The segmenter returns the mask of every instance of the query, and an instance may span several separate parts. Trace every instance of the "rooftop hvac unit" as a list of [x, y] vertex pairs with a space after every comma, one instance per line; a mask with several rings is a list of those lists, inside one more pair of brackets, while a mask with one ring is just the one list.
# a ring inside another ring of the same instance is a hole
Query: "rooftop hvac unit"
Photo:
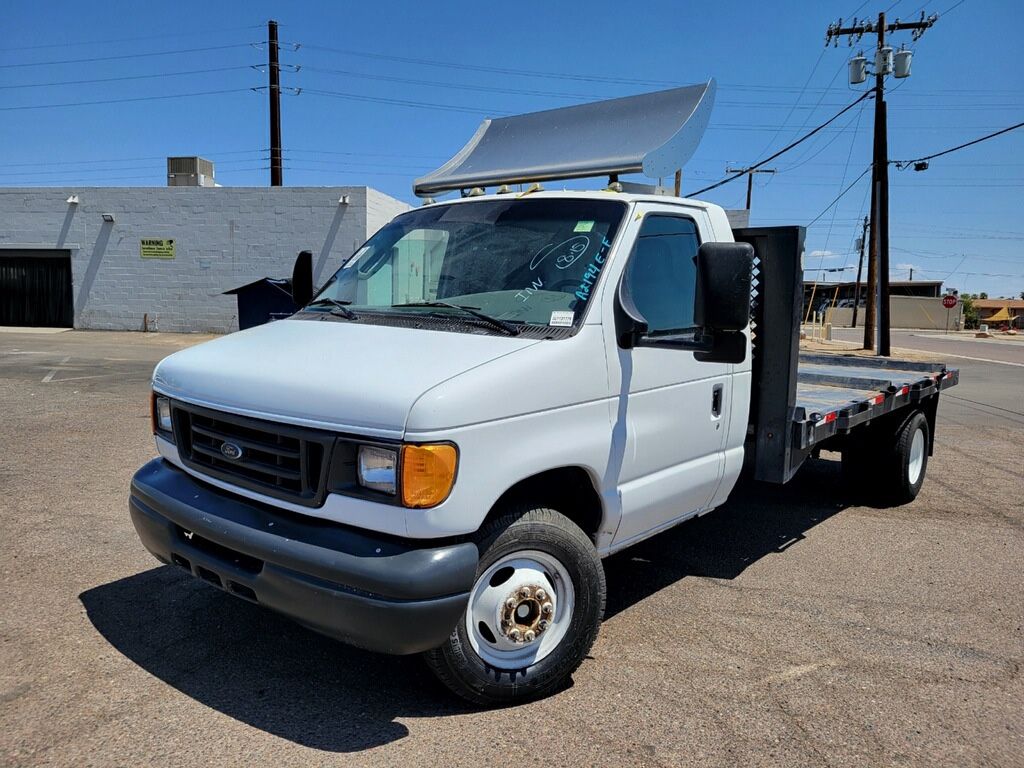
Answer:
[[212, 162], [197, 156], [189, 156], [185, 157], [167, 157], [167, 186], [188, 186], [211, 187], [215, 186], [214, 175], [214, 166]]

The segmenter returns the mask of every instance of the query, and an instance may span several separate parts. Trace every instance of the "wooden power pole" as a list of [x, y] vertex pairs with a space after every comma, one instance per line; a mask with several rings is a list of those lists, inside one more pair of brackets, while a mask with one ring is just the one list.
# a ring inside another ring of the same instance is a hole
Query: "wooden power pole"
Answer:
[[856, 328], [859, 306], [862, 273], [868, 225], [869, 218], [865, 215], [862, 227], [862, 235], [860, 239], [858, 267], [854, 293], [852, 319], [852, 328]]
[[[877, 47], [875, 62], [875, 106], [871, 197], [871, 237], [869, 248], [864, 340], [864, 349], [874, 349], [876, 313], [879, 332], [878, 354], [884, 356], [890, 355], [889, 231], [889, 201], [886, 103], [884, 99], [885, 77], [893, 72], [893, 50], [885, 45], [885, 32], [911, 30], [915, 41], [938, 20], [936, 15], [925, 17], [923, 11], [919, 21], [886, 23], [886, 17], [883, 11], [876, 22], [855, 20], [848, 26], [843, 26], [842, 21], [829, 26], [826, 32], [826, 45], [843, 37], [849, 37], [852, 43], [867, 34], [876, 33]], [[855, 81], [851, 66], [851, 82], [862, 82], [863, 74]], [[909, 63], [905, 73], [896, 75], [904, 77], [909, 75]]]
[[270, 137], [270, 158], [271, 186], [279, 187], [283, 185], [283, 168], [280, 105], [280, 99], [281, 95], [278, 32], [278, 23], [271, 19], [268, 23], [268, 54]]
[[757, 169], [731, 168], [727, 166], [726, 170], [726, 174], [745, 173], [748, 177], [746, 200], [746, 209], [749, 213], [751, 209], [753, 178], [755, 174], [761, 173], [772, 174], [776, 174], [776, 169]]

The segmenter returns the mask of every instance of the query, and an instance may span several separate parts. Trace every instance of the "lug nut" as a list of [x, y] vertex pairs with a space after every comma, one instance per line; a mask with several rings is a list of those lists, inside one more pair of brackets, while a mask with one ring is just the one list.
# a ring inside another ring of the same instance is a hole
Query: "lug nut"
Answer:
[[527, 630], [524, 635], [524, 640], [527, 642], [532, 642], [536, 636], [533, 630]]
[[521, 632], [517, 629], [513, 629], [509, 632], [509, 636], [512, 641], [517, 642], [521, 641]]
[[510, 609], [514, 609], [517, 605], [515, 598], [509, 597], [505, 602], [505, 606]]
[[550, 625], [550, 621], [543, 619], [538, 622], [538, 630], [543, 631], [547, 629]]
[[546, 615], [550, 615], [553, 611], [553, 604], [549, 602], [545, 602], [541, 607], [542, 612]]
[[529, 587], [522, 587], [520, 591], [520, 595], [524, 598], [529, 598], [531, 594], [531, 591]]
[[547, 597], [546, 592], [542, 589], [538, 589], [535, 596], [538, 600], [543, 602]]

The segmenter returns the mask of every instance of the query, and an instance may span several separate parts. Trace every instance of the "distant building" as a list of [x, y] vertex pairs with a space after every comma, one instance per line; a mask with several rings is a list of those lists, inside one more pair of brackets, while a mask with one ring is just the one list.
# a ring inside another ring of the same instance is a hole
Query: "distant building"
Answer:
[[979, 323], [987, 324], [991, 328], [998, 328], [1003, 326], [1016, 329], [1024, 329], [1024, 300], [1018, 299], [974, 299], [973, 304], [978, 313]]
[[[817, 282], [804, 280], [804, 312], [820, 310], [823, 305], [852, 305], [856, 287], [856, 282]], [[922, 298], [936, 298], [942, 295], [942, 281], [920, 281], [889, 281], [890, 296], [906, 296]], [[861, 282], [859, 291], [860, 305], [864, 306], [866, 299], [866, 283]]]
[[212, 167], [200, 158], [172, 158], [168, 164], [168, 187], [122, 187], [0, 188], [0, 325], [31, 325], [116, 330], [152, 329], [186, 332], [227, 332], [238, 328], [236, 299], [222, 292], [263, 277], [289, 277], [298, 251], [312, 250], [314, 283], [321, 284], [374, 232], [410, 206], [369, 187], [214, 187]]

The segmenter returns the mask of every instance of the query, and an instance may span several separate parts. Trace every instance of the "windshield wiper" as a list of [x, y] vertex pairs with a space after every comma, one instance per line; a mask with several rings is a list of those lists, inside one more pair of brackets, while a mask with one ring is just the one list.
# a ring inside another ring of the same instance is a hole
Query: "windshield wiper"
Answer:
[[353, 320], [357, 318], [356, 313], [352, 312], [346, 305], [353, 303], [349, 301], [343, 301], [331, 298], [321, 298], [308, 303], [307, 307], [327, 306], [331, 307], [330, 314], [334, 316], [339, 316], [349, 320]]
[[521, 328], [508, 321], [503, 320], [483, 312], [477, 307], [456, 304], [444, 301], [436, 300], [428, 301], [411, 302], [391, 305], [394, 307], [431, 307], [455, 309], [461, 311], [487, 323], [511, 336], [518, 336], [521, 332]]

